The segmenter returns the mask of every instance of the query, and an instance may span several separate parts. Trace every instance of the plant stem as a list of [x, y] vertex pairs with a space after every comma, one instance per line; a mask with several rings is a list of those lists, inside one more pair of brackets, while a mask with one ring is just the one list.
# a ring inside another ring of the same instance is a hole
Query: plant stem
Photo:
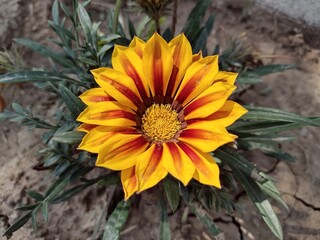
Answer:
[[174, 0], [173, 12], [172, 23], [172, 35], [175, 36], [175, 31], [177, 20], [177, 12], [178, 4], [178, 0]]
[[115, 7], [114, 14], [113, 24], [112, 33], [116, 34], [118, 29], [119, 16], [122, 4], [122, 0], [117, 0], [116, 3]]

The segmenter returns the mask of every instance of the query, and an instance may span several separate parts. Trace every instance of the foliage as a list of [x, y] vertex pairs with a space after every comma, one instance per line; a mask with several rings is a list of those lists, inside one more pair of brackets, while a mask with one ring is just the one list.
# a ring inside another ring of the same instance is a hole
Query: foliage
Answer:
[[[3, 234], [7, 236], [20, 228], [31, 218], [33, 228], [37, 229], [36, 216], [41, 211], [45, 223], [49, 221], [48, 208], [51, 204], [57, 204], [70, 199], [75, 195], [94, 185], [106, 187], [120, 183], [120, 175], [116, 172], [108, 173], [93, 179], [88, 179], [84, 176], [94, 169], [95, 155], [75, 150], [84, 135], [76, 130], [79, 124], [75, 119], [85, 107], [78, 97], [80, 93], [95, 86], [94, 82], [89, 70], [103, 66], [109, 66], [114, 44], [127, 45], [135, 35], [146, 39], [156, 29], [155, 25], [162, 22], [150, 23], [151, 19], [145, 16], [137, 26], [128, 18], [129, 34], [125, 34], [125, 28], [119, 20], [120, 5], [108, 15], [108, 24], [109, 32], [103, 33], [100, 29], [101, 24], [93, 21], [86, 9], [90, 1], [80, 2], [73, 0], [71, 9], [62, 2], [55, 0], [52, 9], [52, 19], [48, 24], [56, 34], [57, 39], [48, 39], [59, 48], [60, 52], [28, 39], [15, 39], [16, 43], [35, 51], [50, 59], [52, 64], [51, 69], [42, 69], [23, 71], [12, 71], [0, 76], [0, 84], [17, 83], [30, 83], [42, 90], [45, 90], [56, 95], [60, 104], [49, 121], [41, 116], [34, 116], [30, 107], [25, 108], [14, 103], [11, 110], [6, 110], [0, 114], [0, 121], [18, 122], [30, 128], [41, 128], [46, 130], [42, 137], [45, 147], [41, 150], [42, 160], [37, 164], [36, 170], [48, 170], [55, 176], [55, 180], [48, 190], [42, 193], [31, 190], [26, 191], [33, 200], [34, 204], [22, 206], [16, 209], [26, 213], [12, 224]], [[212, 236], [217, 236], [220, 232], [209, 213], [212, 208], [230, 215], [235, 213], [237, 207], [232, 197], [242, 188], [254, 204], [263, 219], [277, 237], [283, 240], [283, 235], [280, 223], [272, 208], [269, 199], [274, 199], [286, 207], [274, 182], [270, 177], [242, 155], [243, 151], [258, 149], [268, 156], [287, 161], [293, 161], [293, 157], [280, 149], [279, 143], [294, 139], [281, 132], [307, 125], [320, 127], [320, 117], [305, 117], [270, 108], [251, 106], [246, 106], [249, 112], [227, 130], [239, 136], [237, 141], [238, 149], [225, 146], [212, 153], [217, 159], [221, 172], [221, 177], [224, 187], [220, 190], [193, 181], [186, 188], [170, 176], [163, 181], [163, 194], [160, 198], [159, 206], [161, 210], [160, 239], [170, 239], [170, 235], [165, 196], [172, 212], [176, 212], [179, 207], [188, 207], [204, 225]], [[242, 90], [262, 81], [261, 77], [276, 72], [284, 71], [294, 66], [288, 65], [249, 66], [246, 57], [251, 53], [242, 41], [234, 40], [220, 55], [220, 69], [228, 71], [232, 70], [240, 73], [237, 82]], [[214, 14], [203, 20], [210, 0], [197, 2], [186, 21], [183, 30], [192, 45], [195, 54], [201, 50], [204, 56], [208, 55], [207, 40], [214, 26]], [[130, 202], [119, 201], [117, 206], [108, 218], [102, 239], [118, 239], [122, 228], [127, 220], [130, 208]], [[173, 37], [171, 29], [166, 29], [162, 34], [167, 40]], [[214, 53], [220, 53], [220, 46], [216, 45]]]

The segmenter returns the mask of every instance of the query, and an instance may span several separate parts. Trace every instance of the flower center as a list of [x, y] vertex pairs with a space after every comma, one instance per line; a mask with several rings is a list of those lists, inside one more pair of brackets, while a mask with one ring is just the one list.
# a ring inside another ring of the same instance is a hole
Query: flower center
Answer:
[[165, 105], [163, 104], [154, 104], [146, 110], [142, 118], [142, 131], [151, 139], [156, 142], [164, 142], [173, 139], [176, 134], [181, 128], [181, 123], [178, 119], [178, 113], [170, 107], [172, 106], [168, 104]]

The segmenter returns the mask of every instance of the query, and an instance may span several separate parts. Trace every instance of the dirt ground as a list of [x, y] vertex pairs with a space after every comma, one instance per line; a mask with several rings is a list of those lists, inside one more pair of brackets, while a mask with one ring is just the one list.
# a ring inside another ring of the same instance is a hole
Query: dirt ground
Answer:
[[[273, 107], [307, 116], [320, 116], [320, 65], [319, 61], [320, 51], [305, 45], [300, 26], [249, 5], [228, 6], [217, 0], [209, 10], [216, 12], [216, 25], [208, 44], [210, 50], [218, 40], [223, 46], [231, 36], [237, 36], [244, 33], [247, 40], [264, 63], [293, 63], [297, 65], [296, 69], [266, 77], [264, 83], [258, 85], [247, 93], [242, 100], [259, 105]], [[320, 240], [320, 166], [319, 129], [308, 127], [293, 132], [297, 137], [296, 141], [281, 146], [297, 158], [294, 164], [276, 161], [265, 157], [258, 152], [253, 153], [249, 158], [278, 180], [277, 184], [290, 208], [288, 212], [276, 204], [274, 205], [283, 225], [285, 240]], [[41, 131], [29, 131], [25, 128], [13, 123], [2, 123], [0, 129], [0, 233], [19, 216], [14, 208], [30, 201], [25, 192], [26, 188], [43, 191], [52, 179], [50, 175], [32, 170], [37, 161], [37, 152], [41, 148], [40, 139]], [[41, 224], [37, 232], [33, 233], [29, 223], [12, 235], [11, 240], [75, 240], [90, 239], [101, 212], [105, 206], [106, 192], [94, 187], [62, 204], [49, 207], [49, 224]], [[243, 209], [243, 213], [233, 218], [214, 213], [215, 221], [224, 232], [220, 239], [233, 240], [271, 240], [275, 238], [262, 221], [245, 195], [238, 197], [238, 203]], [[121, 237], [126, 240], [141, 239], [157, 239], [159, 222], [157, 202], [152, 191], [144, 194], [143, 199], [138, 206], [134, 206]], [[21, 87], [13, 86], [5, 89], [5, 98], [8, 103], [17, 102], [25, 106], [33, 104], [36, 112], [49, 116], [55, 107], [48, 95], [29, 85], [25, 85]], [[201, 224], [192, 216], [181, 222], [182, 211], [180, 210], [169, 217], [172, 233], [172, 239], [200, 239], [207, 240], [211, 238]], [[179, 26], [183, 22], [192, 5], [192, 1], [185, 1], [179, 9]], [[90, 8], [101, 9], [110, 7], [102, 1], [95, 0]], [[32, 63], [37, 63], [38, 55], [28, 56]], [[40, 35], [33, 35], [38, 40], [45, 41], [42, 30]], [[23, 32], [30, 38], [30, 33]], [[36, 0], [29, 4], [37, 4]]]

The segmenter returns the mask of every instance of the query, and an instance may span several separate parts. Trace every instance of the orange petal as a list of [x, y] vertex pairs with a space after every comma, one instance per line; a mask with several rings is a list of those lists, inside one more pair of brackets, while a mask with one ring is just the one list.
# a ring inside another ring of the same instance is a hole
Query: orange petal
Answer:
[[196, 169], [196, 171], [194, 175], [194, 178], [200, 182], [200, 183], [217, 187], [217, 188], [221, 188], [219, 177], [219, 168], [217, 164], [215, 163], [214, 159], [210, 154], [201, 152], [191, 147], [184, 143], [180, 142], [178, 144], [181, 149], [186, 153], [194, 164]]
[[180, 133], [179, 140], [184, 142], [204, 152], [210, 152], [215, 150], [219, 147], [235, 140], [236, 136], [229, 134], [225, 128], [213, 123], [213, 122], [202, 121], [187, 127], [187, 128]]
[[227, 100], [223, 106], [217, 111], [205, 118], [205, 120], [209, 121], [213, 121], [213, 122], [224, 126], [225, 127], [229, 126], [246, 113], [249, 111], [237, 103], [229, 100]]
[[136, 36], [135, 35], [131, 42], [129, 46], [129, 47], [134, 49], [137, 54], [138, 54], [140, 58], [142, 58], [144, 50], [146, 43], [141, 39]]
[[94, 76], [95, 80], [103, 89], [109, 95], [123, 105], [135, 110], [142, 105], [142, 101], [140, 97], [139, 93], [132, 79], [126, 75], [120, 72], [110, 68], [99, 68], [91, 71]]
[[137, 157], [136, 173], [138, 178], [139, 186], [139, 192], [140, 192], [147, 189], [152, 187], [162, 180], [167, 174], [168, 173], [166, 169], [164, 168], [163, 163], [163, 145], [153, 144], [151, 147], [142, 154]]
[[179, 88], [175, 98], [178, 102], [184, 106], [189, 102], [200, 94], [208, 88], [213, 83], [218, 72], [218, 56], [210, 56], [202, 59], [194, 63], [189, 66]]
[[145, 151], [149, 144], [144, 138], [144, 137], [139, 134], [128, 134], [116, 133], [112, 136], [101, 146], [96, 164], [97, 166], [111, 169], [116, 170], [122, 170], [126, 169], [135, 165], [137, 156]]
[[125, 200], [129, 199], [138, 189], [138, 183], [137, 178], [135, 172], [135, 168], [134, 166], [132, 167], [121, 171], [121, 180], [123, 188], [125, 195]]
[[193, 163], [187, 155], [180, 149], [176, 143], [172, 142], [168, 142], [163, 145], [164, 148], [163, 153], [163, 164], [164, 166], [170, 174], [179, 180], [186, 186], [191, 179], [194, 174], [195, 170], [195, 167]]
[[193, 55], [192, 58], [192, 62], [195, 62], [200, 60], [203, 59], [202, 52], [203, 51], [199, 51], [198, 53]]
[[185, 36], [184, 34], [180, 34], [172, 40], [170, 41], [169, 46], [173, 54], [173, 67], [172, 71], [166, 92], [166, 96], [173, 96], [173, 95], [178, 87], [185, 73], [187, 68], [188, 68], [192, 61], [192, 49], [190, 44], [188, 40]]
[[119, 128], [102, 126], [98, 126], [92, 130], [87, 134], [86, 134], [82, 140], [81, 144], [79, 145], [78, 149], [83, 150], [94, 153], [98, 153], [99, 152], [101, 147], [110, 137], [116, 133], [128, 134], [132, 134], [136, 133], [136, 129], [132, 128]]
[[98, 102], [113, 101], [115, 100], [107, 94], [102, 88], [93, 88], [88, 90], [79, 96], [79, 97], [86, 105], [90, 105]]
[[208, 116], [219, 109], [224, 104], [226, 100], [232, 93], [236, 87], [222, 82], [215, 83], [203, 92], [186, 106], [184, 110], [185, 119], [187, 120], [195, 118], [203, 118]]
[[159, 34], [155, 33], [149, 40], [146, 45], [142, 59], [143, 65], [143, 69], [151, 91], [153, 96], [164, 96], [172, 70], [173, 66], [173, 60], [171, 50], [166, 42]]
[[86, 133], [98, 126], [99, 125], [96, 125], [83, 123], [79, 125], [77, 129], [77, 130], [82, 132], [86, 132]]
[[137, 54], [135, 48], [130, 48], [119, 46], [115, 46], [115, 48], [112, 57], [112, 65], [114, 69], [123, 73], [130, 77], [133, 80], [136, 87], [142, 99], [146, 99], [149, 95], [149, 91], [148, 88], [147, 83], [144, 76], [142, 61], [141, 57]]
[[127, 127], [136, 125], [136, 117], [134, 113], [130, 109], [120, 105], [116, 102], [101, 102], [89, 106], [78, 116], [77, 121], [86, 123], [91, 124], [107, 126], [112, 126]]

